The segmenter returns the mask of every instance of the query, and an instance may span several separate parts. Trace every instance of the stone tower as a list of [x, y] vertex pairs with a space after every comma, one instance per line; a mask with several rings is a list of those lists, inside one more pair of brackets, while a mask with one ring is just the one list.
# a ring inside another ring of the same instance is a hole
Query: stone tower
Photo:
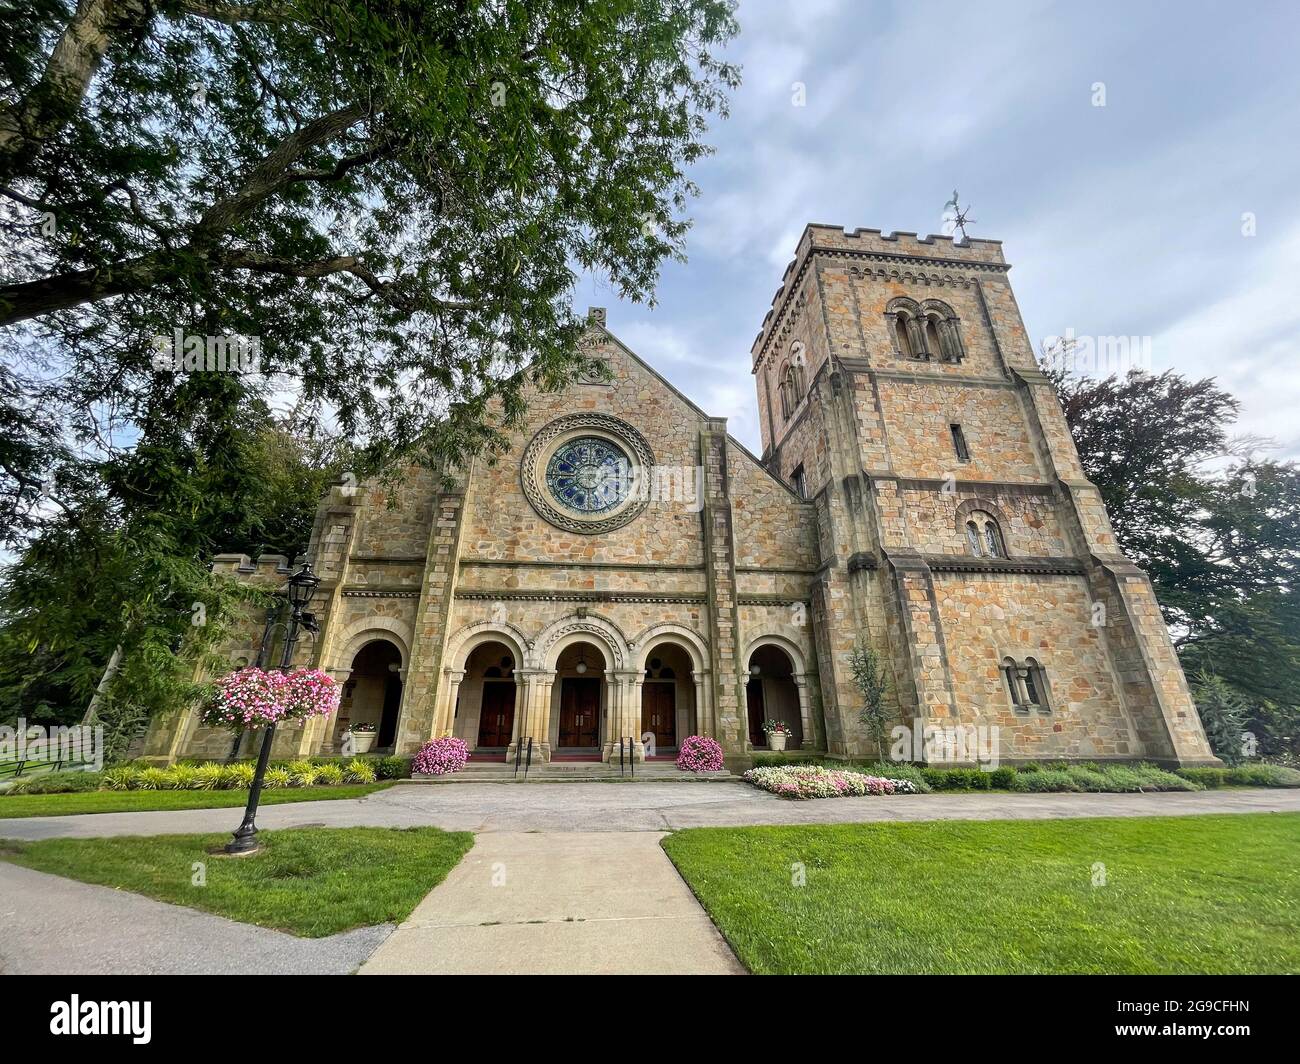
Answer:
[[819, 563], [811, 598], [828, 753], [846, 755], [873, 753], [860, 724], [848, 658], [857, 641], [870, 645], [884, 663], [897, 716], [910, 726], [976, 725], [995, 735], [1001, 759], [1146, 759], [1185, 764], [1215, 764], [1147, 577], [1120, 553], [1099, 493], [1087, 480], [1051, 384], [1040, 371], [1007, 277], [1009, 269], [998, 242], [809, 225], [752, 347], [765, 465], [816, 505]]

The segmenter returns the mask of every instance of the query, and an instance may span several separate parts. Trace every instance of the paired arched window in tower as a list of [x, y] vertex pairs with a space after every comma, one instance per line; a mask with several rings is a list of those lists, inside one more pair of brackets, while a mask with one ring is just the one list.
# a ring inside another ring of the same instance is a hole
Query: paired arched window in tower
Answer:
[[906, 297], [901, 297], [890, 302], [885, 315], [891, 320], [890, 329], [895, 348], [902, 357], [929, 361], [960, 362], [965, 355], [958, 316], [947, 304], [937, 300], [928, 300], [920, 304]]
[[975, 510], [968, 514], [965, 521], [965, 534], [969, 553], [977, 557], [1005, 558], [1007, 555], [1001, 531], [996, 518], [985, 511]]
[[787, 420], [791, 417], [801, 401], [806, 389], [806, 383], [803, 363], [800, 356], [784, 363], [779, 373], [778, 388], [782, 417]]

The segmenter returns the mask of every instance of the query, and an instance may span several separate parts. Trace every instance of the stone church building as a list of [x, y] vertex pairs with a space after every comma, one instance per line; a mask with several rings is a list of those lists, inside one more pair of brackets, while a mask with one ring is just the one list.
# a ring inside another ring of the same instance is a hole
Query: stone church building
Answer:
[[[982, 728], [1000, 759], [1143, 759], [1190, 764], [1214, 762], [1147, 577], [1120, 554], [1098, 491], [1086, 478], [1051, 385], [1039, 370], [1009, 282], [1000, 243], [808, 225], [751, 349], [764, 451], [755, 456], [616, 337], [601, 309], [590, 312], [590, 342], [610, 373], [531, 400], [526, 426], [494, 462], [477, 459], [447, 486], [428, 471], [411, 474], [390, 500], [381, 486], [337, 487], [320, 506], [308, 558], [323, 581], [313, 606], [322, 628], [299, 643], [297, 660], [329, 670], [345, 687], [338, 714], [277, 733], [276, 755], [335, 753], [350, 726], [375, 724], [378, 749], [409, 753], [434, 736], [458, 735], [482, 758], [513, 759], [516, 743], [532, 741], [534, 759], [669, 755], [692, 733], [716, 737], [734, 762], [767, 745], [763, 721], [784, 721], [792, 748], [845, 756], [871, 756], [849, 660], [855, 644], [874, 648], [885, 669], [895, 725]], [[146, 752], [157, 758], [229, 756], [232, 738], [183, 713], [154, 724]], [[286, 558], [219, 555], [217, 570], [273, 586], [290, 573]], [[264, 622], [250, 617], [229, 650], [234, 665], [256, 660]]]

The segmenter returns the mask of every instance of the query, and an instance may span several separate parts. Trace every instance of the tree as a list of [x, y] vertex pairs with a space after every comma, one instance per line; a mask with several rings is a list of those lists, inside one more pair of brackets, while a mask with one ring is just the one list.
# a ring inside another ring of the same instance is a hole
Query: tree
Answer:
[[1247, 730], [1246, 723], [1249, 712], [1242, 694], [1221, 678], [1211, 673], [1203, 672], [1198, 675], [1193, 689], [1196, 703], [1207, 737], [1214, 754], [1229, 766], [1238, 765], [1245, 759], [1244, 749]]
[[888, 681], [875, 651], [859, 642], [850, 653], [850, 667], [854, 683], [863, 702], [859, 715], [859, 720], [876, 746], [877, 760], [883, 759], [883, 749], [890, 717], [885, 702]]
[[[1295, 718], [1300, 682], [1300, 468], [1260, 457], [1264, 441], [1229, 436], [1239, 405], [1211, 379], [1191, 381], [1173, 372], [1096, 379], [1050, 370], [1087, 475], [1103, 495], [1121, 548], [1148, 573], [1186, 671], [1220, 677], [1239, 695], [1246, 728], [1268, 739], [1273, 754], [1295, 741], [1296, 729], [1278, 723]], [[1208, 681], [1199, 687], [1214, 699], [1217, 689]]]
[[[232, 601], [204, 564], [219, 549], [301, 551], [319, 491], [344, 459], [353, 476], [397, 475], [415, 461], [439, 468], [496, 445], [523, 414], [525, 388], [558, 389], [592, 364], [578, 343], [585, 325], [569, 305], [576, 269], [602, 274], [620, 297], [650, 301], [662, 259], [682, 255], [690, 164], [708, 152], [701, 138], [739, 76], [714, 54], [737, 32], [728, 0], [612, 0], [600, 4], [387, 0], [41, 0], [0, 6], [0, 367], [0, 530], [19, 560], [0, 574], [0, 712], [76, 713], [123, 648], [110, 702], [150, 713], [175, 700]], [[256, 373], [162, 364], [157, 345], [177, 338], [219, 356], [233, 337], [257, 342]], [[194, 603], [208, 604], [203, 638], [187, 627]], [[276, 425], [268, 412], [288, 395], [293, 423]]]
[[737, 31], [727, 0], [611, 0], [602, 4], [331, 0], [160, 0], [41, 0], [7, 10], [0, 102], [0, 227], [9, 255], [0, 287], [0, 325], [31, 324], [5, 333], [11, 354], [54, 351], [62, 387], [46, 386], [88, 433], [106, 409], [129, 422], [167, 396], [152, 365], [153, 338], [174, 333], [258, 336], [264, 371], [299, 389], [306, 404], [327, 404], [348, 437], [368, 442], [376, 469], [414, 457], [456, 459], [497, 439], [487, 414], [494, 399], [507, 425], [520, 416], [524, 386], [558, 387], [587, 365], [578, 344], [583, 325], [568, 303], [576, 268], [604, 274], [620, 297], [649, 300], [664, 256], [681, 256], [689, 183], [684, 169], [709, 151], [700, 141], [708, 114], [724, 111], [738, 72], [711, 54]]

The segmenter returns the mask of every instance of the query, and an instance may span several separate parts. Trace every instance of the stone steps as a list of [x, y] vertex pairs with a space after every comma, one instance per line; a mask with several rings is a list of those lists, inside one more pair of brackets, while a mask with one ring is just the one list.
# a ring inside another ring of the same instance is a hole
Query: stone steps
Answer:
[[727, 771], [691, 773], [681, 771], [672, 763], [638, 763], [634, 774], [627, 768], [621, 776], [616, 762], [612, 765], [596, 762], [536, 762], [529, 769], [526, 780], [522, 765], [516, 775], [513, 764], [470, 762], [461, 772], [440, 776], [416, 776], [400, 782], [414, 784], [441, 784], [483, 782], [527, 782], [602, 781], [643, 782], [726, 781], [738, 778]]

